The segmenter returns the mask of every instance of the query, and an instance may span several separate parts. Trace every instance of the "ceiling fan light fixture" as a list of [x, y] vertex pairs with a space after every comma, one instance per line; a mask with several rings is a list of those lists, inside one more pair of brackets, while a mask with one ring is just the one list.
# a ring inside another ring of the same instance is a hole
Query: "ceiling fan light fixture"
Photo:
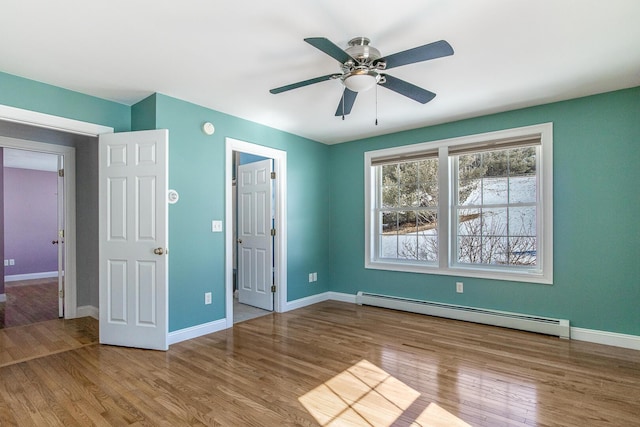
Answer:
[[357, 69], [347, 74], [343, 79], [343, 83], [346, 87], [352, 91], [357, 92], [363, 92], [368, 90], [375, 86], [379, 82], [380, 78], [380, 74], [373, 70]]

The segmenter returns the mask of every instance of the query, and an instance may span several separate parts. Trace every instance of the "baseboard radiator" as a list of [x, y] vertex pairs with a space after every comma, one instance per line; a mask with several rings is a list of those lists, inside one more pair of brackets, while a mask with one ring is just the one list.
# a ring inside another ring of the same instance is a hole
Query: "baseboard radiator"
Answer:
[[570, 338], [570, 327], [569, 320], [549, 318], [537, 316], [456, 305], [405, 298], [358, 291], [355, 302], [360, 305], [366, 305], [392, 309], [434, 316], [521, 330], [556, 336], [566, 339]]

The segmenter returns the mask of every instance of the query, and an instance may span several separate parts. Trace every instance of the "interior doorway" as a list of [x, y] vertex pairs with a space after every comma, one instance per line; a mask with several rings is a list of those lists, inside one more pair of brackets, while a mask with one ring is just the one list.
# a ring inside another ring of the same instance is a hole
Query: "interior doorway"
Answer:
[[3, 233], [3, 244], [4, 274], [0, 280], [4, 280], [4, 302], [0, 302], [0, 328], [24, 325], [64, 317], [64, 239], [61, 234], [64, 229], [64, 178], [59, 171], [63, 169], [63, 157], [59, 154], [1, 147], [2, 185], [0, 189], [3, 209], [1, 226]]
[[[271, 311], [282, 312], [286, 303], [286, 152], [238, 140], [227, 138], [226, 142], [225, 215], [226, 228], [225, 243], [227, 257], [225, 263], [226, 291], [226, 323], [229, 328], [236, 322], [266, 314]], [[270, 188], [268, 194], [261, 189], [244, 192], [238, 189], [242, 183], [237, 171], [244, 171], [244, 176], [251, 177], [251, 182], [267, 181]], [[249, 292], [246, 298], [242, 298], [243, 282]], [[241, 217], [243, 209], [253, 214]], [[239, 220], [245, 222], [247, 226], [238, 225]], [[249, 203], [237, 201], [244, 197]], [[255, 243], [256, 237], [263, 242]]]
[[235, 241], [233, 253], [233, 322], [236, 323], [265, 315], [273, 311], [275, 294], [271, 289], [275, 282], [274, 273], [275, 269], [273, 253], [275, 235], [271, 234], [275, 227], [275, 207], [273, 202], [276, 196], [273, 169], [273, 159], [242, 152], [234, 151], [233, 184], [232, 183], [233, 215], [232, 228]]

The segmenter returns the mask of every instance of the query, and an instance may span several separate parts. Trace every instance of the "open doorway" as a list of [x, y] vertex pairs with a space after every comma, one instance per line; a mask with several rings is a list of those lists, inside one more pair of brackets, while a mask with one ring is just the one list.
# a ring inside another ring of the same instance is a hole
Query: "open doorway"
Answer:
[[233, 234], [234, 241], [233, 250], [233, 322], [236, 323], [265, 315], [273, 311], [275, 294], [272, 290], [275, 280], [274, 275], [275, 269], [273, 252], [275, 236], [271, 233], [275, 228], [275, 179], [273, 179], [273, 159], [248, 153], [233, 151], [233, 182], [232, 186]]
[[2, 187], [0, 191], [3, 201], [3, 221], [0, 225], [3, 231], [4, 287], [4, 302], [0, 303], [0, 328], [12, 327], [64, 317], [64, 273], [63, 268], [64, 240], [61, 233], [64, 228], [63, 189], [63, 178], [58, 171], [63, 169], [63, 155], [0, 147], [2, 160]]
[[[226, 290], [226, 319], [227, 327], [231, 327], [234, 323], [274, 311], [283, 312], [286, 300], [286, 152], [229, 138], [226, 138], [226, 190], [225, 205], [226, 231], [225, 242], [227, 257], [225, 264]], [[248, 292], [243, 296], [243, 285]]]

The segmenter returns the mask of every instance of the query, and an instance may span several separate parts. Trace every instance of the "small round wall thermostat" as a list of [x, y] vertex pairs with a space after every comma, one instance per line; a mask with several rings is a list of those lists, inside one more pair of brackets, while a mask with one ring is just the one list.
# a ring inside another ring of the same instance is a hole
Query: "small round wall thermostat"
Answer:
[[168, 192], [168, 203], [173, 204], [177, 203], [179, 199], [179, 195], [177, 191], [172, 189], [171, 188]]
[[214, 131], [215, 133], [215, 128], [213, 124], [209, 122], [207, 122], [203, 124], [202, 128], [205, 134], [209, 135], [213, 135]]

